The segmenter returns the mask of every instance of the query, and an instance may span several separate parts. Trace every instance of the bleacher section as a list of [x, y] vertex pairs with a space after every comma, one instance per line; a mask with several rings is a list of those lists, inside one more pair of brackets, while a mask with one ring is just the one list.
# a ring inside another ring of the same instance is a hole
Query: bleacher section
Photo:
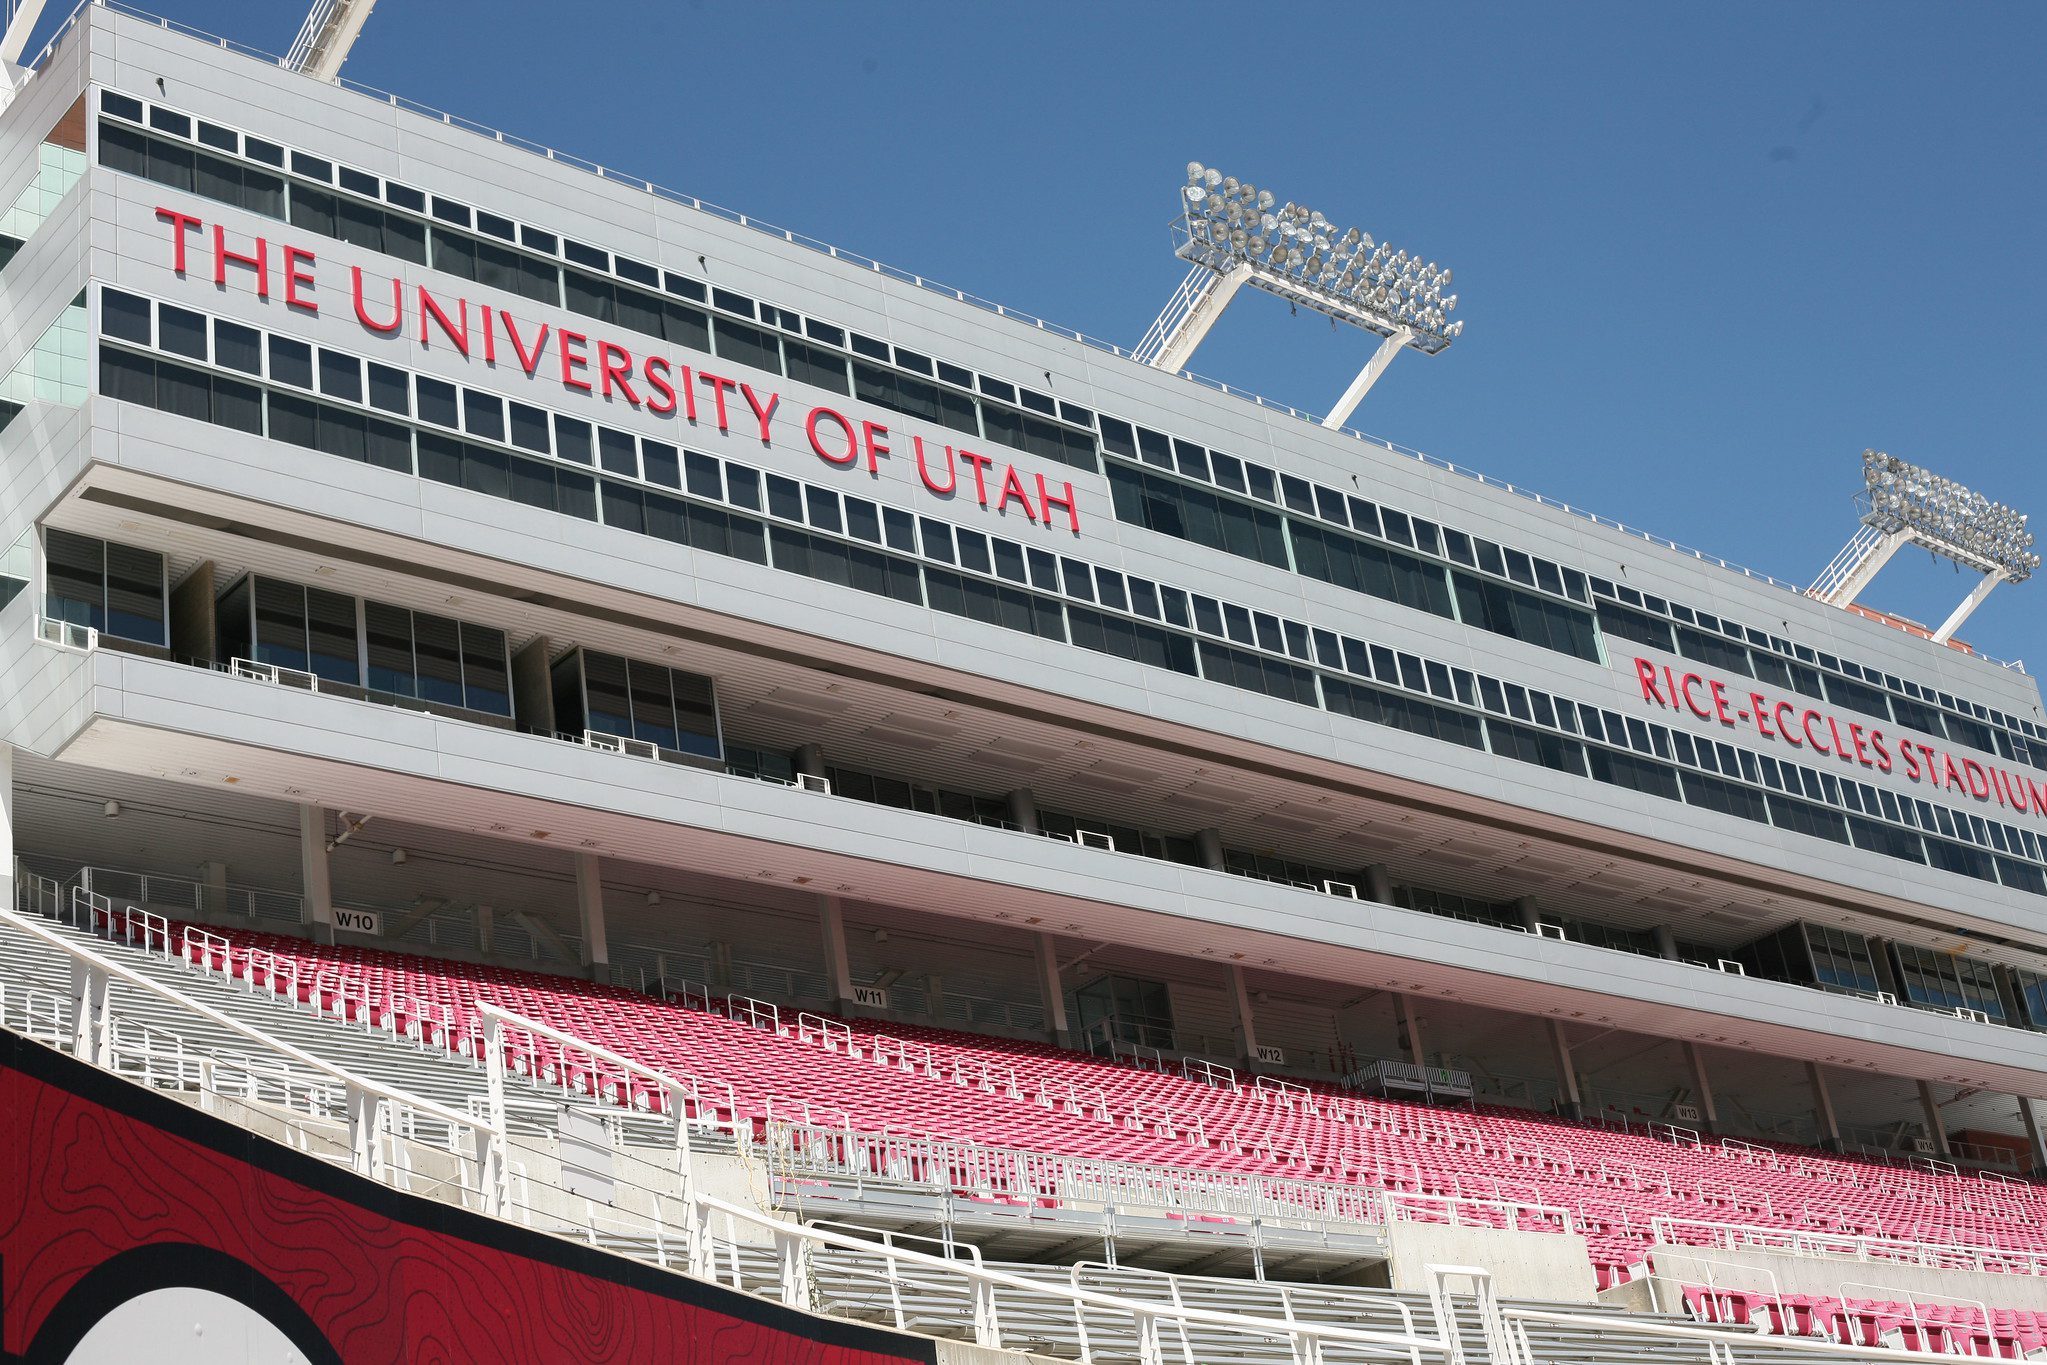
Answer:
[[1937, 1353], [2008, 1359], [2024, 1358], [2047, 1346], [2047, 1314], [1956, 1304], [1927, 1304], [1890, 1300], [1787, 1294], [1776, 1295], [1687, 1284], [1682, 1290], [1686, 1311], [1700, 1324], [1747, 1326], [1773, 1335], [1810, 1338], [1858, 1347], [1886, 1347]]
[[[2047, 1196], [2038, 1187], [1945, 1172], [1878, 1165], [1805, 1149], [1611, 1131], [1512, 1110], [1445, 1111], [1190, 1063], [1182, 1074], [1115, 1063], [1069, 1050], [929, 1028], [782, 1015], [765, 1002], [693, 995], [673, 1001], [559, 977], [170, 921], [125, 910], [114, 927], [126, 938], [343, 1018], [393, 1025], [474, 1058], [482, 1045], [477, 1003], [487, 1000], [692, 1082], [700, 1115], [763, 1140], [775, 1122], [868, 1135], [894, 1134], [1153, 1166], [1329, 1183], [1376, 1192], [1387, 1218], [1475, 1223], [1542, 1231], [1568, 1224], [1583, 1232], [1603, 1285], [1630, 1277], [1654, 1242], [1722, 1246], [1730, 1235], [1789, 1234], [1900, 1248], [1978, 1269], [2047, 1271]], [[524, 1039], [514, 1043], [513, 1069], [644, 1109], [653, 1102], [644, 1085], [598, 1074], [557, 1050]]]

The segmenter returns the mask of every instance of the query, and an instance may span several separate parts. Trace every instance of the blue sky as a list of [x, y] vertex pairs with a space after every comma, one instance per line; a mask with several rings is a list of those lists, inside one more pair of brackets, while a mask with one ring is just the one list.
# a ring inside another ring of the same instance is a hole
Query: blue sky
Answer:
[[[1467, 334], [1441, 357], [1404, 354], [1353, 420], [1362, 428], [1794, 581], [1811, 578], [1853, 532], [1861, 450], [1887, 448], [2047, 519], [2046, 269], [2040, 247], [2047, 165], [2047, 6], [1861, 4], [1256, 6], [1191, 3], [545, 3], [541, 0], [381, 0], [345, 74], [839, 244], [1107, 339], [1134, 343], [1180, 278], [1166, 235], [1185, 161], [1200, 159], [1453, 268]], [[1195, 357], [1199, 371], [1317, 412], [1326, 409], [1368, 351], [1368, 338], [1247, 295]], [[2047, 582], [1999, 589], [1963, 633], [1989, 652], [2047, 670]], [[1937, 622], [1973, 582], [1908, 550], [1863, 598], [1869, 604]], [[299, 5], [149, 0], [174, 18], [276, 52], [290, 45]]]

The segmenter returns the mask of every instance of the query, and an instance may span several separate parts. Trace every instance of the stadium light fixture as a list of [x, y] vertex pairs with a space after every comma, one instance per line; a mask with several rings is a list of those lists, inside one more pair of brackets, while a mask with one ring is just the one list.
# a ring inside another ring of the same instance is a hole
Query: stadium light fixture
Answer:
[[1459, 305], [1450, 270], [1379, 241], [1358, 227], [1341, 228], [1320, 213], [1196, 162], [1189, 162], [1173, 229], [1177, 255], [1191, 263], [1190, 273], [1137, 347], [1137, 358], [1169, 372], [1181, 371], [1240, 287], [1246, 283], [1385, 339], [1323, 423], [1330, 428], [1341, 426], [1400, 350], [1410, 347], [1432, 355], [1446, 348], [1463, 331], [1463, 321], [1450, 318]]
[[1857, 500], [1863, 508], [1862, 529], [1807, 592], [1836, 606], [1848, 607], [1898, 549], [1911, 542], [1984, 576], [1981, 582], [1933, 634], [1934, 641], [1945, 643], [2000, 582], [2023, 582], [2043, 563], [2025, 514], [1901, 458], [1873, 449], [1863, 453], [1864, 487]]

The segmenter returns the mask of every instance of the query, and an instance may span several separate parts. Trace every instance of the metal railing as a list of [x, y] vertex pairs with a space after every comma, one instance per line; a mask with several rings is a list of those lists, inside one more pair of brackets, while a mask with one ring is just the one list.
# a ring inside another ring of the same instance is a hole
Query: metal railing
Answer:
[[1676, 1247], [1715, 1247], [1727, 1250], [1755, 1250], [1813, 1258], [1898, 1264], [1931, 1268], [2047, 1276], [2047, 1253], [2018, 1251], [1978, 1245], [1926, 1242], [1879, 1235], [1856, 1235], [1787, 1228], [1717, 1222], [1660, 1214], [1650, 1221], [1650, 1233], [1657, 1242]]

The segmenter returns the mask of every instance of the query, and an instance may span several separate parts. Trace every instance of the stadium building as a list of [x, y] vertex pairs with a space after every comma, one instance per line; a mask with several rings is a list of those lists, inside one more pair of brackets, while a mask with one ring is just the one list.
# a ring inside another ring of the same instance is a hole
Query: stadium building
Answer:
[[[1198, 331], [1163, 324], [1135, 354], [597, 165], [110, 6], [86, 6], [27, 68], [0, 117], [0, 548], [0, 860], [17, 914], [0, 925], [0, 1002], [17, 1100], [102, 1105], [166, 1143], [207, 1144], [234, 1127], [262, 1170], [403, 1223], [413, 1202], [460, 1208], [478, 1246], [693, 1305], [788, 1338], [747, 1348], [931, 1358], [921, 1333], [1065, 1357], [1156, 1359], [1162, 1327], [1188, 1358], [1429, 1358], [1431, 1265], [1475, 1264], [1520, 1311], [1479, 1298], [1493, 1360], [1523, 1349], [1543, 1359], [1684, 1357], [1673, 1316], [1785, 1328], [1784, 1352], [1867, 1324], [1871, 1354], [2047, 1344], [2047, 1147], [2047, 723], [2034, 679], [1951, 636], [1842, 602], [1899, 535], [1873, 522], [1853, 560], [1811, 592], [1180, 371]], [[22, 1220], [5, 1245], [1, 1359], [36, 1359], [125, 1309], [87, 1257], [59, 1277]], [[17, 1154], [8, 1182], [144, 1178], [53, 1118]], [[307, 1358], [378, 1359], [358, 1330], [164, 1272], [253, 1309]], [[1196, 276], [1176, 306], [1205, 326], [1249, 268], [1207, 258], [1199, 193], [1181, 225]], [[903, 1248], [1082, 1295], [1034, 1317], [1007, 1281], [961, 1278], [954, 1308], [904, 1310], [945, 1277]], [[1440, 351], [1457, 329], [1423, 307], [1389, 343]], [[1265, 1333], [1269, 1320], [1377, 1326], [1386, 1341]], [[200, 1238], [135, 1216], [131, 1270], [151, 1245]], [[416, 1343], [395, 1290], [379, 1341]], [[377, 1277], [374, 1235], [341, 1235]], [[1983, 1331], [1933, 1317], [1977, 1304]]]

